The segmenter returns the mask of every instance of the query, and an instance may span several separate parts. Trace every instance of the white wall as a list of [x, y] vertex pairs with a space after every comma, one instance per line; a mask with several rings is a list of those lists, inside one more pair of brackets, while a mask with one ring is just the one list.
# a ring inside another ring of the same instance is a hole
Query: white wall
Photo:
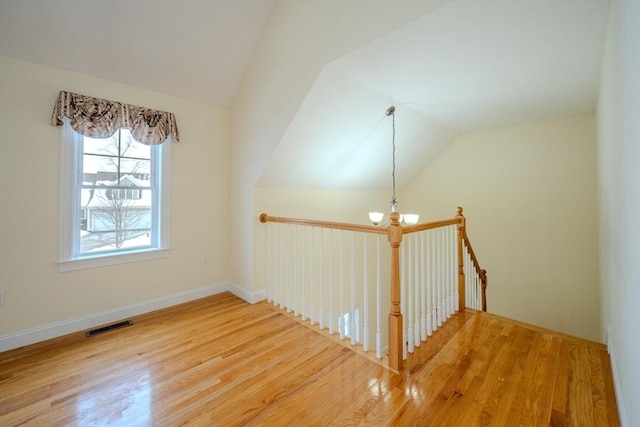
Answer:
[[595, 115], [589, 114], [464, 134], [458, 138], [403, 193], [408, 210], [419, 212], [424, 219], [442, 219], [454, 217], [456, 206], [462, 206], [467, 219], [469, 236], [482, 266], [488, 273], [488, 310], [497, 314], [593, 340], [599, 340], [599, 287], [597, 231], [596, 138]]
[[[5, 304], [0, 307], [0, 335], [14, 334], [30, 329], [196, 289], [228, 280], [230, 274], [228, 252], [229, 233], [228, 228], [229, 170], [229, 116], [227, 111], [178, 98], [90, 77], [0, 56], [0, 289], [5, 290]], [[50, 124], [54, 102], [61, 89], [172, 112], [176, 115], [182, 142], [172, 145], [171, 162], [171, 252], [168, 258], [94, 269], [60, 273], [57, 266], [58, 252], [59, 179], [61, 131]], [[200, 261], [204, 257], [209, 259], [209, 267], [203, 268]]]
[[256, 289], [256, 276], [253, 263], [254, 230], [257, 220], [252, 215], [254, 211], [252, 190], [261, 172], [319, 73], [326, 64], [340, 56], [444, 4], [446, 0], [378, 2], [359, 0], [340, 2], [329, 2], [322, 0], [284, 0], [275, 3], [270, 19], [244, 78], [232, 108], [231, 194], [232, 226], [235, 234], [231, 244], [233, 282], [250, 289]]
[[601, 331], [603, 339], [606, 337], [613, 367], [617, 398], [622, 424], [628, 426], [640, 426], [640, 318], [638, 314], [638, 302], [640, 298], [640, 2], [634, 1], [616, 1], [612, 4], [598, 106], [598, 134], [600, 233], [601, 250], [600, 254], [602, 293], [602, 312]]

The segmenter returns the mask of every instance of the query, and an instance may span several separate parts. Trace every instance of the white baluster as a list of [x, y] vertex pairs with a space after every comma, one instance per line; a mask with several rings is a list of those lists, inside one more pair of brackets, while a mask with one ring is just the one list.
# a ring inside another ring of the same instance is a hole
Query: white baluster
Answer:
[[445, 228], [446, 232], [448, 251], [447, 250], [448, 255], [447, 274], [449, 278], [447, 282], [448, 303], [447, 308], [447, 319], [451, 317], [453, 313], [454, 300], [454, 287], [455, 283], [454, 274], [455, 271], [454, 266], [458, 261], [454, 259], [455, 253], [455, 246], [451, 239], [451, 232], [454, 226], [450, 226]]
[[[472, 278], [471, 287], [472, 285], [472, 292], [471, 294], [473, 298], [471, 302], [472, 306], [474, 309], [478, 309], [478, 276], [476, 272], [474, 266], [470, 265], [470, 270], [471, 270], [470, 275]], [[469, 254], [469, 260], [470, 264], [471, 264], [471, 257]]]
[[367, 260], [367, 234], [363, 232], [363, 338], [362, 336], [363, 350], [367, 353], [369, 349], [369, 326], [368, 322], [369, 310], [368, 282], [368, 273], [367, 269], [368, 265]]
[[475, 285], [476, 305], [476, 309], [481, 310], [482, 310], [482, 293], [481, 288], [482, 288], [480, 276], [477, 274], [474, 275], [475, 279]]
[[[453, 275], [454, 279], [453, 298], [453, 313], [457, 312], [461, 309], [459, 306], [459, 299], [458, 276], [458, 255], [457, 232], [457, 226], [454, 226], [452, 234], [452, 240], [454, 248], [454, 258]], [[463, 273], [464, 271], [464, 264], [463, 265]], [[464, 258], [462, 258], [463, 262], [464, 262]]]
[[442, 227], [443, 236], [444, 252], [443, 251], [444, 259], [444, 269], [443, 273], [445, 278], [444, 283], [444, 296], [443, 319], [443, 324], [450, 317], [451, 283], [450, 264], [451, 266], [451, 251], [449, 237], [449, 227]]
[[274, 259], [274, 255], [272, 251], [272, 224], [266, 222], [267, 230], [267, 281], [267, 302], [272, 302], [272, 288], [273, 282], [272, 277], [273, 271], [272, 273], [273, 268], [272, 264]]
[[325, 328], [324, 315], [324, 292], [325, 286], [323, 278], [324, 274], [324, 229], [320, 228], [320, 254], [319, 285], [319, 327], [321, 330]]
[[333, 229], [330, 229], [329, 260], [329, 333], [332, 334], [334, 333], [334, 322], [333, 297], [333, 243]]
[[430, 231], [430, 236], [431, 240], [430, 245], [431, 249], [430, 253], [431, 271], [430, 277], [431, 277], [431, 328], [432, 333], [437, 330], [437, 231], [434, 229]]
[[288, 260], [289, 252], [289, 240], [287, 239], [288, 235], [289, 224], [283, 224], [283, 263], [281, 293], [280, 292], [281, 297], [280, 306], [281, 309], [287, 309], [287, 292], [289, 277], [289, 258]]
[[271, 298], [271, 302], [274, 306], [276, 304], [277, 294], [277, 288], [279, 281], [279, 243], [277, 231], [277, 224], [273, 223], [271, 225], [271, 235], [273, 240], [272, 245], [273, 245], [272, 250], [273, 254], [272, 263], [272, 281]]
[[472, 265], [471, 256], [469, 252], [467, 255], [469, 266], [469, 272], [471, 280], [470, 281], [470, 300], [469, 304], [471, 308], [477, 309], [477, 274], [474, 267]]
[[420, 263], [418, 241], [419, 236], [416, 233], [413, 237], [414, 255], [414, 276], [413, 274], [414, 290], [414, 346], [419, 347], [421, 343], [420, 334], [420, 288], [419, 271]]
[[[479, 288], [481, 287], [480, 283], [480, 279], [479, 276], [475, 270], [475, 268], [473, 268], [473, 276], [472, 274], [473, 279], [474, 279], [472, 284], [473, 286], [473, 294], [474, 298], [473, 303], [473, 308], [477, 309], [481, 309], [482, 305], [481, 304], [481, 293]], [[469, 258], [471, 259], [471, 257], [469, 254]]]
[[403, 265], [406, 267], [403, 272], [404, 279], [403, 281], [403, 289], [406, 288], [406, 290], [403, 294], [402, 301], [404, 302], [406, 322], [402, 322], [407, 324], [405, 342], [406, 342], [410, 353], [414, 353], [414, 332], [413, 315], [414, 307], [412, 299], [413, 291], [413, 283], [411, 274], [413, 265], [412, 247], [411, 242], [413, 236], [408, 235], [405, 243], [403, 246]]
[[299, 285], [298, 276], [298, 252], [298, 226], [294, 225], [293, 229], [294, 233], [294, 250], [293, 254], [294, 260], [293, 293], [293, 311], [296, 318], [299, 314], [298, 305], [298, 298], [299, 300], [298, 292]]
[[471, 256], [468, 251], [466, 254], [466, 260], [468, 267], [469, 280], [468, 281], [469, 284], [468, 289], [468, 306], [475, 309], [475, 303], [474, 305], [475, 297], [474, 287], [475, 279], [475, 269], [471, 262]]
[[470, 306], [473, 308], [477, 308], [477, 274], [475, 271], [475, 269], [471, 263], [471, 256], [469, 253], [468, 257], [470, 266], [470, 275], [471, 279], [472, 279], [470, 284], [471, 290], [471, 297]]
[[339, 319], [338, 317], [340, 340], [344, 339], [345, 335], [344, 312], [344, 258], [343, 243], [344, 235], [343, 230], [340, 230], [340, 242], [339, 246], [340, 252], [340, 267], [339, 274], [340, 272], [339, 289]]
[[443, 259], [442, 271], [443, 277], [442, 318], [442, 323], [445, 323], [449, 315], [449, 301], [450, 297], [449, 293], [450, 279], [449, 269], [450, 259], [450, 253], [448, 237], [448, 227], [441, 227], [442, 237], [442, 243], [443, 247], [442, 251]]
[[444, 242], [444, 278], [445, 276], [444, 285], [444, 292], [443, 323], [450, 317], [451, 283], [450, 264], [451, 266], [451, 251], [449, 239], [449, 227], [442, 227]]
[[469, 284], [470, 280], [469, 271], [468, 254], [463, 244], [462, 251], [463, 249], [463, 269], [465, 276], [465, 307], [469, 305], [467, 301], [469, 298]]
[[432, 321], [433, 313], [432, 315], [433, 299], [433, 263], [432, 256], [433, 258], [432, 241], [432, 231], [428, 229], [425, 233], [426, 253], [425, 252], [426, 266], [427, 266], [425, 274], [426, 278], [426, 310], [427, 332], [427, 336], [431, 336], [433, 331]]
[[403, 360], [406, 360], [407, 358], [407, 330], [404, 326], [403, 328], [403, 340], [402, 342]]
[[[452, 226], [452, 230], [451, 235], [453, 251], [452, 275], [453, 279], [452, 284], [452, 314], [459, 311], [459, 300], [458, 277], [458, 256], [457, 233], [457, 226]], [[464, 263], [463, 265], [463, 273], [464, 271]]]
[[376, 234], [376, 267], [377, 271], [376, 278], [376, 356], [378, 359], [382, 359], [382, 348], [381, 325], [381, 292], [380, 269], [380, 241], [379, 234]]
[[274, 254], [272, 268], [272, 276], [273, 284], [272, 282], [271, 303], [276, 306], [278, 297], [277, 293], [278, 291], [279, 277], [279, 267], [280, 263], [279, 256], [280, 254], [279, 249], [278, 228], [276, 223], [272, 223], [273, 252]]
[[475, 285], [474, 287], [475, 279], [475, 272], [471, 264], [471, 257], [469, 253], [470, 252], [466, 252], [465, 257], [466, 258], [467, 274], [469, 279], [466, 281], [468, 284], [466, 291], [468, 296], [466, 297], [467, 301], [467, 306], [472, 307], [470, 308], [475, 308]]
[[291, 276], [292, 268], [291, 264], [293, 255], [292, 254], [292, 244], [291, 231], [292, 225], [288, 223], [287, 236], [287, 269], [286, 267], [287, 276], [285, 300], [285, 307], [287, 312], [290, 314], [292, 305], [291, 294], [292, 280]]
[[428, 296], [428, 287], [426, 278], [427, 264], [427, 260], [425, 248], [425, 243], [426, 233], [421, 231], [420, 236], [420, 244], [421, 248], [420, 253], [421, 267], [421, 281], [420, 279], [422, 293], [421, 298], [421, 340], [426, 342], [427, 336], [427, 318]]
[[436, 317], [435, 317], [433, 326], [435, 331], [440, 324], [438, 321], [441, 303], [440, 302], [440, 288], [441, 290], [440, 265], [441, 249], [440, 242], [439, 229], [433, 229], [434, 235], [434, 277], [435, 279], [434, 284], [435, 288], [434, 295], [434, 301]]
[[351, 292], [351, 304], [350, 327], [349, 331], [351, 339], [351, 344], [354, 345], [356, 344], [356, 335], [355, 330], [356, 326], [355, 315], [356, 313], [355, 306], [355, 247], [354, 232], [351, 232]]
[[302, 320], [305, 321], [307, 317], [306, 307], [307, 303], [306, 297], [307, 293], [306, 291], [307, 287], [306, 279], [307, 275], [307, 259], [306, 255], [307, 251], [306, 244], [306, 239], [307, 227], [303, 225], [302, 230], [302, 267], [301, 306], [301, 310]]
[[452, 313], [453, 301], [453, 290], [454, 280], [452, 270], [454, 263], [454, 247], [451, 243], [451, 230], [453, 226], [445, 227], [445, 231], [447, 242], [447, 256], [448, 260], [447, 265], [447, 275], [448, 279], [446, 283], [447, 283], [447, 307], [446, 311], [447, 315], [447, 319], [451, 317]]
[[449, 313], [449, 296], [450, 276], [449, 272], [450, 254], [448, 238], [448, 231], [447, 227], [441, 228], [442, 238], [442, 243], [443, 247], [442, 250], [443, 260], [442, 269], [443, 284], [442, 307], [442, 323], [445, 323], [448, 317]]
[[315, 316], [315, 280], [316, 276], [315, 271], [315, 264], [316, 260], [315, 253], [315, 228], [311, 226], [310, 230], [311, 234], [310, 251], [310, 287], [309, 306], [309, 310], [310, 322], [314, 326], [316, 317]]
[[285, 242], [285, 230], [287, 226], [283, 224], [280, 231], [281, 231], [281, 267], [279, 293], [279, 306], [282, 310], [284, 308], [286, 292], [286, 274], [285, 276], [286, 268], [286, 259]]
[[444, 246], [443, 241], [444, 241], [442, 229], [438, 229], [438, 258], [439, 262], [437, 267], [439, 280], [438, 281], [438, 306], [437, 310], [438, 322], [438, 327], [442, 326], [443, 322], [443, 302], [445, 298], [444, 285], [444, 281], [445, 279], [444, 274], [445, 270], [444, 259]]

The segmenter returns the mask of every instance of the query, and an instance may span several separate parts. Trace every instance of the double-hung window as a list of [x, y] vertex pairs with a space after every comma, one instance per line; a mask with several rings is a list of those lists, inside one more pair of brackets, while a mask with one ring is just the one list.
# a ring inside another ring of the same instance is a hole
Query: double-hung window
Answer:
[[61, 186], [60, 269], [65, 271], [140, 260], [165, 256], [168, 245], [168, 177], [170, 144], [144, 145], [134, 140], [129, 129], [121, 128], [108, 138], [91, 138], [75, 132], [65, 119], [63, 134], [62, 175]]
[[148, 145], [138, 142], [129, 127], [119, 127], [110, 135], [100, 138], [83, 135], [73, 129], [69, 117], [63, 117], [60, 188], [59, 271], [68, 271], [164, 257], [168, 255], [169, 235], [169, 166], [170, 142]]

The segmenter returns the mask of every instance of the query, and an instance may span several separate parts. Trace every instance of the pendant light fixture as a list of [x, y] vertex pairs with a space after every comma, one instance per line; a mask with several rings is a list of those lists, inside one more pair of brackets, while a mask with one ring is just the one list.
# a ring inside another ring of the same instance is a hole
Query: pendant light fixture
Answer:
[[[395, 175], [396, 167], [396, 156], [395, 135], [396, 131], [395, 126], [395, 106], [390, 106], [386, 111], [386, 115], [392, 117], [392, 198], [390, 202], [390, 213], [398, 212], [398, 204], [396, 196], [396, 179]], [[375, 225], [385, 225], [390, 221], [390, 215], [384, 223], [382, 223], [384, 217], [384, 213], [380, 212], [369, 212], [369, 220]], [[419, 214], [400, 214], [400, 222], [408, 225], [412, 225], [417, 223], [419, 219]]]

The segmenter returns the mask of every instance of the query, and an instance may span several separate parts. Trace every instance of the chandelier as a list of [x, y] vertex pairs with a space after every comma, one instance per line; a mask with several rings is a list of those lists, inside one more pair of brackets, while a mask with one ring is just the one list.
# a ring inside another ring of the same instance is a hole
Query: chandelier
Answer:
[[[395, 173], [396, 167], [395, 132], [395, 106], [390, 106], [386, 111], [386, 115], [392, 117], [392, 192], [393, 190], [392, 197], [390, 204], [391, 213], [398, 212], [398, 203], [396, 197], [396, 180]], [[369, 220], [375, 225], [385, 225], [390, 221], [390, 215], [383, 224], [384, 213], [380, 212], [369, 212]], [[407, 213], [408, 214], [400, 214], [399, 222], [409, 225], [417, 224], [420, 215]]]

